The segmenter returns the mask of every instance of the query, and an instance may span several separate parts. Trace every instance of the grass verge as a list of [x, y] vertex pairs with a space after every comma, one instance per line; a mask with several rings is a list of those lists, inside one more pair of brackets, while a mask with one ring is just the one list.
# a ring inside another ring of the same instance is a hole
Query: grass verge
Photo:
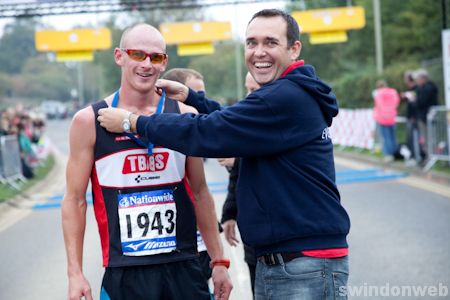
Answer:
[[43, 179], [47, 174], [51, 171], [55, 164], [55, 158], [51, 153], [47, 158], [43, 163], [43, 164], [39, 166], [34, 169], [35, 174], [34, 178], [28, 180], [24, 183], [20, 183], [19, 186], [20, 190], [17, 190], [6, 184], [0, 184], [0, 202], [4, 202], [24, 192], [32, 186]]

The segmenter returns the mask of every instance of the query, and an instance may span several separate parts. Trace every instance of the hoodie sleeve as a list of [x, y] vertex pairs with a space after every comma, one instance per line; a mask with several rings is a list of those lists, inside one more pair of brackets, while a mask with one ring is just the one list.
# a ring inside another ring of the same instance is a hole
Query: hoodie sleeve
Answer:
[[282, 151], [285, 146], [279, 125], [284, 121], [273, 113], [266, 102], [255, 96], [245, 99], [232, 106], [217, 110], [209, 114], [163, 114], [148, 116], [139, 116], [137, 123], [137, 131], [139, 135], [145, 136], [154, 144], [175, 150], [190, 156], [207, 157], [241, 157], [269, 155]]
[[[299, 147], [311, 141], [320, 137], [327, 126], [326, 119], [316, 98], [312, 96], [293, 82], [283, 82], [277, 80], [278, 84], [269, 84], [231, 106], [216, 110], [209, 114], [163, 114], [148, 116], [139, 116], [137, 123], [137, 131], [139, 135], [147, 137], [153, 144], [166, 147], [180, 152], [190, 156], [207, 157], [252, 157], [273, 155]], [[190, 101], [204, 101], [204, 95], [192, 92], [189, 97]]]
[[193, 90], [189, 88], [189, 90], [188, 97], [184, 103], [197, 109], [198, 112], [201, 113], [208, 114], [214, 111], [222, 109], [220, 104], [217, 102], [206, 98], [204, 92], [200, 91], [196, 94]]

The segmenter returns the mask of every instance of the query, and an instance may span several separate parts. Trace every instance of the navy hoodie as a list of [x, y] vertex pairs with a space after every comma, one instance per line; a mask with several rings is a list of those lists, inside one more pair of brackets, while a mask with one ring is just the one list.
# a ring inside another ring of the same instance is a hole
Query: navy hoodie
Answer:
[[197, 108], [201, 114], [164, 114], [139, 117], [137, 123], [137, 134], [148, 137], [154, 144], [170, 148], [190, 156], [207, 157], [242, 157], [237, 189], [238, 221], [239, 229], [244, 242], [255, 248], [257, 255], [276, 252], [288, 252], [304, 250], [348, 247], [346, 239], [350, 226], [348, 215], [340, 203], [340, 196], [335, 183], [335, 173], [332, 142], [327, 129], [338, 112], [336, 99], [330, 88], [316, 76], [313, 66], [305, 65], [294, 69], [286, 75], [262, 87], [249, 95], [243, 100], [229, 107], [221, 108], [217, 103], [205, 98], [203, 93], [195, 93], [190, 90], [186, 103]]

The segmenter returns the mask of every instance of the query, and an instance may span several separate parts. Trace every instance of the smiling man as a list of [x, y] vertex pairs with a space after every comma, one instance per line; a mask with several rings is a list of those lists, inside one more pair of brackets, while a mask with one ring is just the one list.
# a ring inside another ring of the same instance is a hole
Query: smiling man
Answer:
[[[193, 112], [192, 108], [155, 92], [155, 83], [168, 64], [165, 41], [159, 31], [147, 24], [138, 24], [124, 31], [119, 46], [114, 51], [114, 60], [121, 69], [121, 85], [115, 93], [81, 110], [74, 116], [70, 131], [70, 153], [67, 165], [67, 189], [62, 205], [62, 222], [67, 255], [69, 286], [68, 300], [92, 299], [91, 288], [82, 271], [83, 242], [86, 219], [86, 188], [91, 180], [94, 209], [100, 235], [105, 272], [103, 277], [101, 295], [101, 300], [196, 299], [211, 299], [207, 283], [204, 278], [197, 257], [197, 225], [203, 237], [210, 256], [215, 299], [228, 299], [232, 286], [227, 270], [230, 261], [223, 257], [223, 250], [218, 231], [214, 203], [205, 181], [202, 159], [197, 157], [188, 157], [178, 152], [159, 146], [153, 147], [145, 137], [107, 132], [96, 120], [99, 109], [111, 106], [128, 110], [141, 115]], [[122, 129], [128, 131], [131, 124], [127, 118], [122, 124]]]
[[[249, 71], [261, 87], [234, 105], [225, 108], [178, 83], [161, 80], [155, 84], [173, 98], [195, 107], [203, 114], [140, 116], [134, 114], [130, 117], [132, 130], [149, 138], [152, 142], [189, 155], [212, 157], [242, 157], [237, 188], [238, 225], [243, 241], [255, 249], [258, 260], [256, 271], [256, 299], [345, 299], [346, 295], [338, 291], [344, 290], [348, 277], [348, 245], [346, 239], [350, 226], [349, 217], [340, 202], [340, 195], [335, 182], [335, 172], [332, 140], [326, 133], [338, 111], [337, 101], [329, 86], [317, 77], [313, 67], [297, 60], [301, 50], [298, 25], [291, 15], [279, 10], [268, 9], [257, 12], [249, 22], [246, 33], [245, 60]], [[105, 109], [98, 112], [101, 125], [114, 132], [122, 132], [121, 124], [128, 111], [116, 109]]]

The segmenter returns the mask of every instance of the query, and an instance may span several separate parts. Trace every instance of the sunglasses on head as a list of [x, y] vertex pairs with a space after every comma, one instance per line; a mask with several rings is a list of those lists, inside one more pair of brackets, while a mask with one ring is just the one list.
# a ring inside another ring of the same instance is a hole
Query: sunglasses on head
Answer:
[[151, 63], [156, 64], [162, 64], [167, 57], [167, 54], [163, 53], [148, 53], [144, 51], [140, 50], [132, 49], [120, 49], [125, 52], [126, 52], [129, 57], [133, 60], [140, 62], [144, 61], [149, 56]]

